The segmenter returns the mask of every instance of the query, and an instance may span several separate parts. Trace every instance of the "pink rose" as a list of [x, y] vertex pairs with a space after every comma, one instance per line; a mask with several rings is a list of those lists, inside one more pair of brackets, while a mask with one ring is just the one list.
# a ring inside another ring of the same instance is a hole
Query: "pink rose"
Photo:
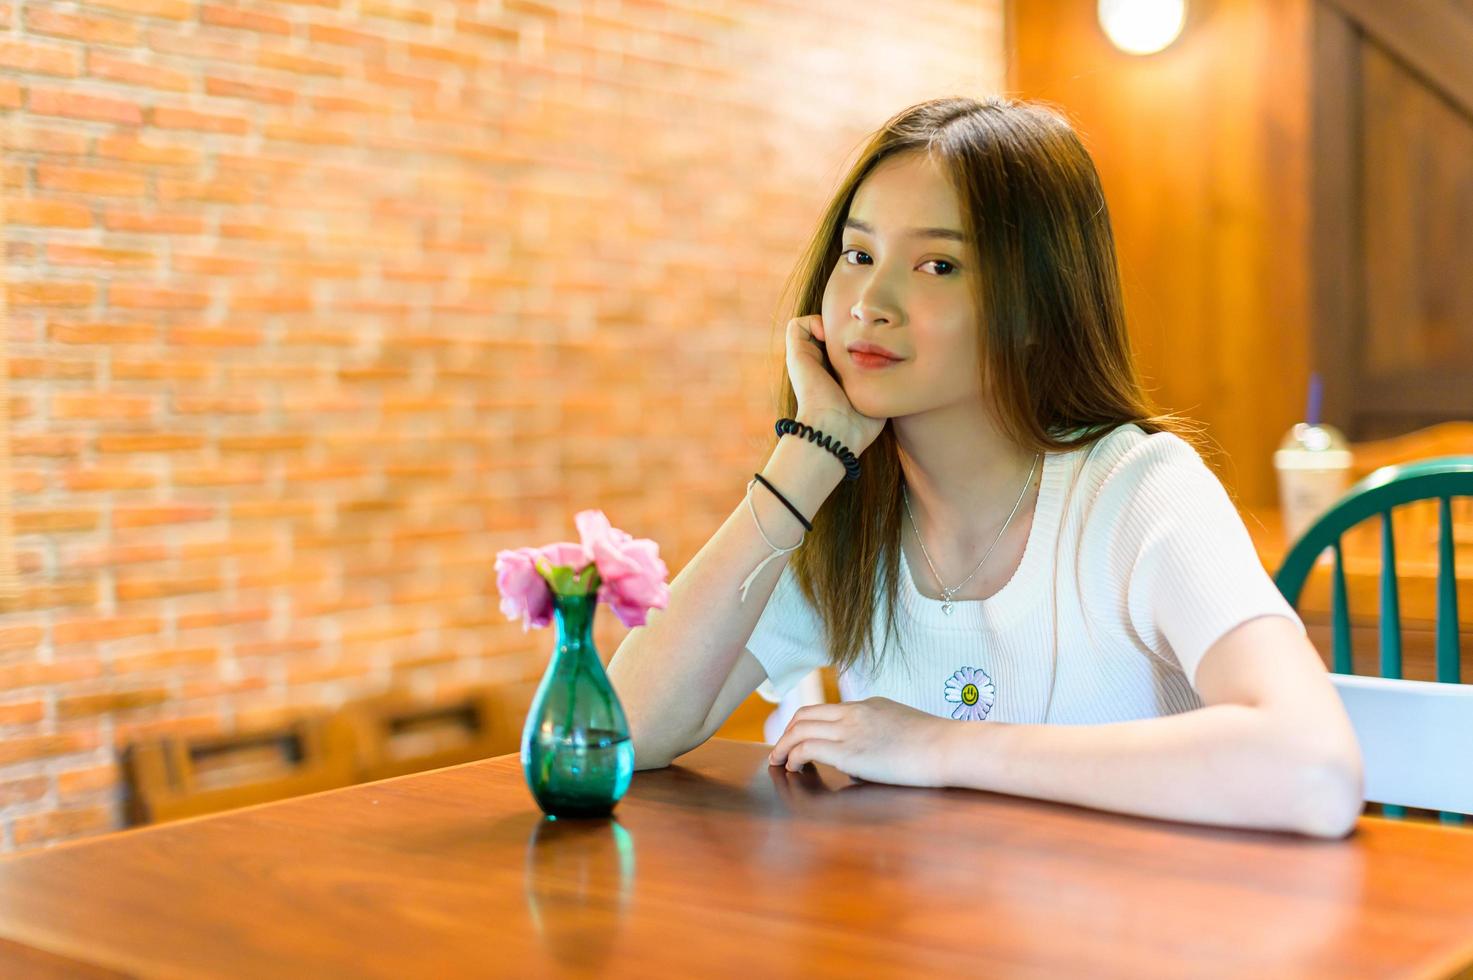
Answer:
[[562, 566], [570, 568], [576, 573], [593, 563], [592, 554], [581, 544], [569, 542], [561, 542], [547, 545], [538, 550], [551, 566]]
[[495, 561], [498, 589], [501, 595], [500, 609], [509, 620], [522, 617], [524, 632], [531, 628], [541, 628], [551, 624], [554, 609], [551, 587], [536, 568], [535, 560], [543, 555], [537, 548], [518, 548], [498, 552]]
[[635, 539], [627, 533], [612, 527], [606, 516], [599, 510], [585, 510], [574, 516], [582, 541], [582, 545], [597, 566], [601, 583], [598, 593], [598, 600], [609, 604], [622, 623], [628, 627], [644, 626], [649, 608], [666, 608], [669, 596], [667, 567], [659, 557], [657, 543], [649, 539]]

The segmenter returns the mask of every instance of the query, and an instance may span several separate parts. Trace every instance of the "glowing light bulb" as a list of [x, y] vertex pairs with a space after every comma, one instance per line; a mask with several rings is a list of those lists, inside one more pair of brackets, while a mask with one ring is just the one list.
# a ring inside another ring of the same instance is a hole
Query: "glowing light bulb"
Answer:
[[1141, 55], [1155, 53], [1170, 45], [1181, 33], [1186, 17], [1186, 0], [1098, 0], [1098, 15], [1101, 26], [1107, 36], [1121, 51]]

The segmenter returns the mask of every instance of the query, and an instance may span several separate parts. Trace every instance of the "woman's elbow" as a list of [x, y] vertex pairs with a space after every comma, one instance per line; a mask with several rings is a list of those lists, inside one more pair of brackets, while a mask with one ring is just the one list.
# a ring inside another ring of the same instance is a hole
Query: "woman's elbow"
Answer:
[[1295, 815], [1295, 829], [1309, 836], [1331, 839], [1342, 839], [1353, 831], [1364, 808], [1363, 765], [1358, 745], [1347, 750], [1302, 764], [1297, 796], [1291, 808]]

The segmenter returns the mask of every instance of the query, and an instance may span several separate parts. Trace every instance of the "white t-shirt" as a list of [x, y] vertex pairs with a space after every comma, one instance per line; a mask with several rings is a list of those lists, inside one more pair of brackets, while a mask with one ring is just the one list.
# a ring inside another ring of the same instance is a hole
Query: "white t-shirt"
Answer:
[[[1035, 514], [1020, 565], [1008, 583], [988, 600], [956, 601], [950, 615], [942, 613], [942, 602], [919, 593], [904, 557], [899, 557], [898, 651], [888, 643], [877, 672], [861, 661], [838, 678], [844, 701], [882, 696], [939, 716], [1019, 723], [1094, 724], [1162, 716], [1202, 707], [1193, 684], [1198, 663], [1213, 643], [1243, 621], [1278, 614], [1305, 628], [1262, 566], [1240, 517], [1220, 482], [1190, 445], [1172, 433], [1146, 434], [1137, 424], [1119, 426], [1089, 448], [1046, 454]], [[785, 694], [827, 659], [823, 622], [802, 596], [791, 564], [787, 565], [746, 646], [763, 666], [777, 695]], [[884, 638], [884, 616], [878, 600], [871, 634]]]

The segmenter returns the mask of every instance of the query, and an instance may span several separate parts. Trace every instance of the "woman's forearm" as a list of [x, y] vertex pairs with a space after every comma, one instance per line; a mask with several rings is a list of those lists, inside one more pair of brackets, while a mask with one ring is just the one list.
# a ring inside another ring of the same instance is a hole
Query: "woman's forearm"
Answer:
[[[761, 570], [743, 601], [739, 586], [773, 552], [764, 540], [744, 499], [707, 543], [671, 583], [668, 607], [651, 612], [646, 624], [628, 634], [609, 663], [608, 672], [628, 717], [638, 769], [667, 765], [673, 757], [692, 748], [718, 694], [762, 614], [790, 557], [783, 554]], [[844, 465], [828, 450], [800, 439], [781, 439], [762, 472], [809, 519], [844, 478]], [[758, 485], [751, 502], [763, 529], [785, 546], [800, 539], [803, 529], [778, 499]]]
[[995, 723], [956, 722], [947, 727], [943, 753], [946, 784], [1041, 799], [1130, 814], [1204, 824], [1294, 831], [1320, 837], [1342, 837], [1350, 832], [1362, 808], [1358, 768], [1350, 761], [1327, 757], [1313, 739], [1297, 737], [1292, 721], [1255, 706], [1223, 704], [1164, 717], [1099, 725], [1022, 725]]

